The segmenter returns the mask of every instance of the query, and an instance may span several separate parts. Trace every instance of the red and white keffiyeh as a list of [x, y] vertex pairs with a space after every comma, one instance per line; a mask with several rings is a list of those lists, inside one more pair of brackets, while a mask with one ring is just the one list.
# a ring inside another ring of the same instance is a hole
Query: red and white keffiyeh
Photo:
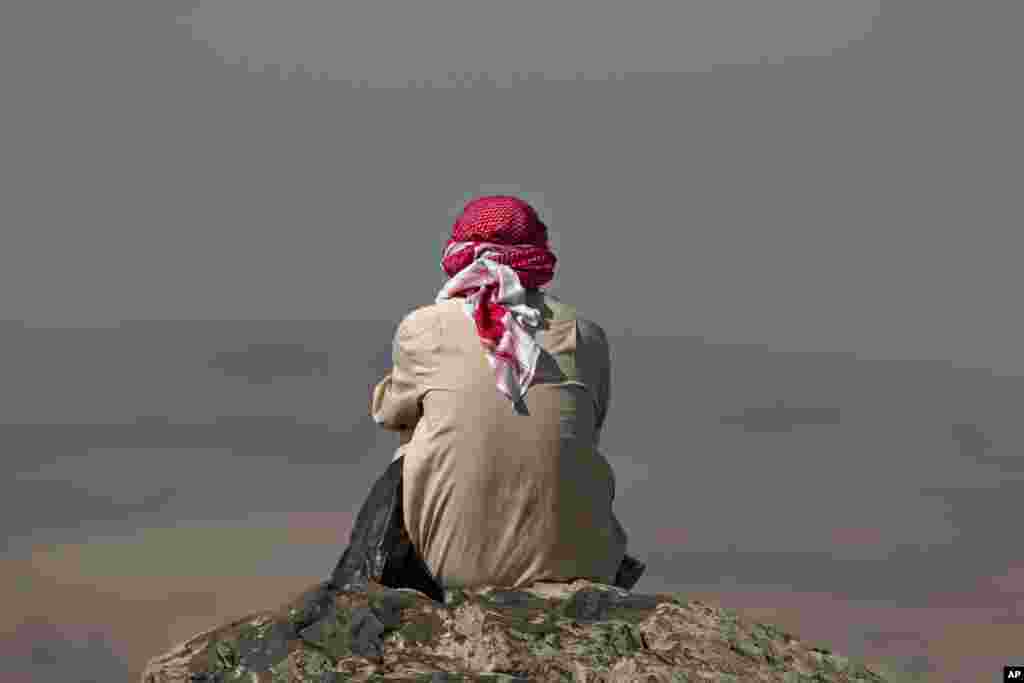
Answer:
[[535, 336], [541, 324], [541, 312], [526, 305], [526, 288], [538, 288], [552, 279], [556, 258], [548, 247], [546, 227], [527, 203], [510, 196], [487, 196], [470, 201], [456, 221], [442, 256], [441, 267], [451, 277], [436, 297], [437, 302], [454, 298], [464, 298], [464, 310], [474, 322], [489, 363], [496, 373], [498, 391], [517, 403], [526, 393], [533, 378], [540, 352]]

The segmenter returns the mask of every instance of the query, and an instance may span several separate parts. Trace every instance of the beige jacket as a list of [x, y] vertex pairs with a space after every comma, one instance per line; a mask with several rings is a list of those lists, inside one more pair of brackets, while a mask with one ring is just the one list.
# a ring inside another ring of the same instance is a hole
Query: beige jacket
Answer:
[[536, 581], [586, 578], [611, 584], [626, 549], [627, 536], [612, 511], [615, 482], [610, 465], [597, 449], [609, 399], [610, 357], [606, 338], [599, 326], [577, 317], [575, 309], [542, 292], [530, 292], [528, 303], [541, 309], [545, 323], [536, 338], [543, 350], [525, 400], [529, 415], [517, 414], [511, 402], [497, 390], [494, 372], [487, 362], [472, 320], [463, 312], [461, 300], [451, 300], [413, 310], [399, 325], [393, 344], [393, 370], [374, 388], [370, 414], [384, 428], [404, 432], [396, 457], [403, 456], [403, 515], [410, 537], [436, 578], [446, 587], [491, 584], [518, 588]]

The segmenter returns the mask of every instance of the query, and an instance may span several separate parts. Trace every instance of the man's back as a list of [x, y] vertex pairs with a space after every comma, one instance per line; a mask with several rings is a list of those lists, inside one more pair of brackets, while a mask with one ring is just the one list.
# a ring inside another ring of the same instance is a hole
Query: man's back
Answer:
[[[547, 295], [531, 291], [532, 304], [542, 311], [545, 322], [536, 338], [542, 349], [535, 376], [525, 397], [526, 415], [495, 389], [495, 372], [487, 362], [473, 321], [465, 313], [459, 300], [448, 300], [416, 310], [403, 321], [395, 340], [395, 384], [374, 392], [374, 419], [388, 427], [416, 422], [411, 440], [403, 446], [403, 509], [407, 532], [436, 578], [447, 587], [487, 584], [522, 586], [537, 580], [565, 580], [584, 577], [611, 583], [625, 551], [626, 536], [611, 510], [615, 479], [608, 463], [597, 450], [598, 433], [607, 407], [609, 350], [599, 327], [577, 319], [574, 309]], [[421, 410], [418, 421], [409, 416]], [[581, 337], [581, 328], [592, 333]]]

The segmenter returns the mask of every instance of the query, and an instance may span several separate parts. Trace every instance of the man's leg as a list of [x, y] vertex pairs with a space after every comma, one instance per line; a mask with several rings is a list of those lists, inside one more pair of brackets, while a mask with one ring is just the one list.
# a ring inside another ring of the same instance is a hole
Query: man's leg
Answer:
[[402, 503], [402, 457], [392, 462], [375, 484], [357, 517], [348, 547], [341, 556], [329, 582], [332, 589], [339, 590], [347, 586], [364, 587], [370, 579], [392, 588], [413, 588], [440, 602], [444, 601], [444, 590], [433, 577], [422, 558], [409, 539], [405, 530]]
[[402, 524], [399, 508], [398, 487], [400, 483], [402, 460], [398, 459], [391, 463], [385, 472], [374, 484], [355, 521], [348, 546], [340, 558], [330, 580], [332, 587], [340, 589], [349, 584], [364, 586], [368, 580], [379, 580], [387, 559], [381, 556], [383, 550], [392, 547], [397, 539], [398, 531], [394, 526]]
[[444, 589], [434, 578], [422, 557], [409, 538], [405, 528], [402, 504], [402, 486], [400, 481], [397, 491], [397, 519], [401, 521], [399, 537], [392, 549], [382, 573], [380, 583], [391, 588], [412, 588], [439, 602], [444, 603]]
[[627, 554], [623, 558], [621, 562], [614, 581], [614, 585], [627, 590], [631, 590], [645, 571], [646, 565], [635, 558]]
[[[628, 590], [632, 589], [646, 569], [646, 565], [626, 553], [621, 561], [612, 585]], [[625, 546], [628, 542], [628, 535], [615, 514], [612, 513], [611, 518], [614, 528], [614, 532], [620, 542]]]

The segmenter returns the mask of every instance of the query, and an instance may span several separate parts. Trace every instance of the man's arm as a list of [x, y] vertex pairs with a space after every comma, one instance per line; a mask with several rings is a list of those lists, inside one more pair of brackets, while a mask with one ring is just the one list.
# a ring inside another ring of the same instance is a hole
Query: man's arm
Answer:
[[421, 416], [421, 402], [426, 390], [424, 379], [430, 364], [426, 355], [432, 345], [433, 328], [429, 321], [423, 320], [414, 311], [401, 322], [394, 338], [392, 352], [393, 367], [390, 373], [377, 384], [372, 393], [370, 412], [375, 422], [386, 429], [408, 433], [403, 436], [407, 441]]
[[591, 320], [579, 319], [579, 325], [584, 343], [592, 360], [597, 366], [597, 377], [594, 389], [595, 400], [596, 432], [599, 441], [600, 432], [606, 421], [610, 399], [611, 370], [610, 347], [604, 330]]
[[610, 348], [606, 338], [602, 329], [600, 336], [603, 344], [603, 356], [605, 360], [601, 370], [598, 394], [598, 409], [596, 425], [596, 429], [599, 437], [607, 416], [610, 399], [611, 369]]

